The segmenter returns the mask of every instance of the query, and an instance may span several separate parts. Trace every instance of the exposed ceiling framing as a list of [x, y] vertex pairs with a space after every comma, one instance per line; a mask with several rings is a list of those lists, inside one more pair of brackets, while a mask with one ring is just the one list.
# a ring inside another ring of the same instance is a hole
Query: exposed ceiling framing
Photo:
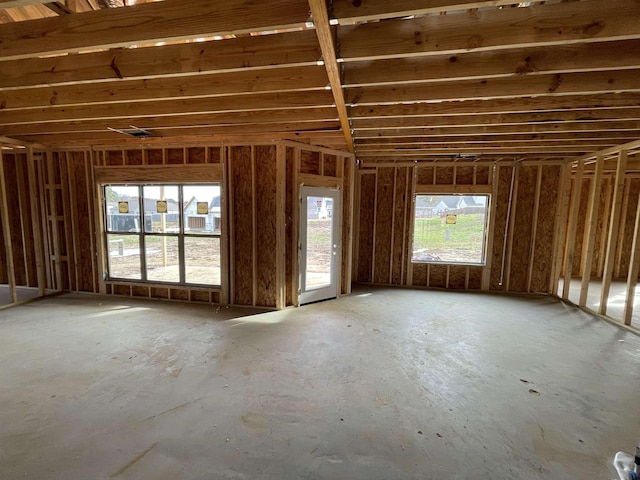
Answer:
[[473, 156], [489, 160], [510, 156], [529, 160], [573, 158], [640, 138], [640, 0], [518, 2], [499, 0], [359, 0], [272, 0], [268, 2], [191, 0], [138, 1], [135, 5], [112, 9], [131, 2], [0, 0], [0, 135], [21, 141], [60, 147], [89, 147], [95, 145], [132, 143], [115, 131], [135, 125], [172, 141], [244, 135], [257, 137], [290, 138], [353, 151], [364, 161], [429, 161]]

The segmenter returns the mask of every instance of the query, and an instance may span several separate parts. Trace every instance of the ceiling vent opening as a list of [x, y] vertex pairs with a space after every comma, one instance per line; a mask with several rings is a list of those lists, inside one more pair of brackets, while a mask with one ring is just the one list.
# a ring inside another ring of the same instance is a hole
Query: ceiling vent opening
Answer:
[[137, 127], [131, 124], [129, 129], [118, 129], [107, 126], [108, 130], [123, 134], [129, 136], [136, 138], [146, 138], [155, 136], [147, 130]]

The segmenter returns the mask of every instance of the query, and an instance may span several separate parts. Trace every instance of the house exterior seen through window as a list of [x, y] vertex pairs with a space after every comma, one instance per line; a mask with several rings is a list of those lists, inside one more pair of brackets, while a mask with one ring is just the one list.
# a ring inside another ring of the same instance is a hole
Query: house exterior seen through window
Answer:
[[201, 185], [107, 185], [103, 186], [105, 235], [108, 266], [107, 275], [110, 280], [135, 280], [147, 282], [216, 286], [221, 284], [220, 251], [221, 219], [221, 190], [219, 184]]
[[412, 260], [414, 262], [485, 265], [486, 236], [489, 200], [489, 195], [475, 195], [416, 195], [415, 203]]

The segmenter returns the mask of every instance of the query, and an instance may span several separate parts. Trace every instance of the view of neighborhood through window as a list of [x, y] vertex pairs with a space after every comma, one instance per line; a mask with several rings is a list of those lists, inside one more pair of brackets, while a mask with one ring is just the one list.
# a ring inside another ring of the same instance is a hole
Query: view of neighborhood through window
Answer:
[[207, 285], [220, 285], [221, 274], [220, 265], [221, 203], [219, 184], [203, 185], [104, 185], [106, 242], [108, 254], [108, 275], [110, 279], [122, 279], [168, 283]]
[[485, 264], [485, 251], [487, 220], [487, 215], [489, 195], [416, 195], [412, 262], [423, 262], [475, 264]]

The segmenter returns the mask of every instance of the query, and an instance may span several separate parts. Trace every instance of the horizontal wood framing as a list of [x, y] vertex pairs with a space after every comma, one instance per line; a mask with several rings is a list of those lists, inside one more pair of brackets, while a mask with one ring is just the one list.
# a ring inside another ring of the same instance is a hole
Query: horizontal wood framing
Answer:
[[100, 184], [113, 183], [168, 183], [172, 182], [189, 183], [203, 183], [220, 182], [222, 179], [222, 169], [221, 165], [170, 165], [154, 166], [146, 165], [148, 166], [98, 167], [95, 168], [95, 176], [96, 182]]

